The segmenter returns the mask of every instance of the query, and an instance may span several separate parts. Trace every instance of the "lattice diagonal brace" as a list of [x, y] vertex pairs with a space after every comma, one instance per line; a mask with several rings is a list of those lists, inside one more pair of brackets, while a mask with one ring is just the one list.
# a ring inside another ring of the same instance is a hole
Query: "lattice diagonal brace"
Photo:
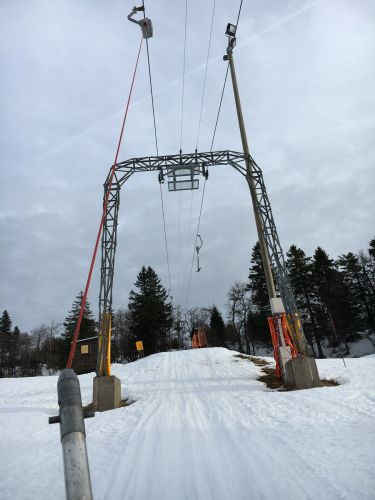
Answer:
[[[246, 156], [243, 152], [227, 151], [211, 152], [135, 158], [117, 164], [109, 198], [102, 239], [101, 277], [99, 303], [99, 325], [102, 324], [103, 314], [111, 312], [114, 267], [117, 235], [118, 212], [120, 200], [120, 188], [128, 180], [130, 176], [137, 172], [157, 172], [167, 176], [168, 169], [175, 168], [192, 169], [196, 175], [208, 167], [213, 167], [217, 165], [230, 165], [245, 177], [250, 186], [251, 178], [255, 184], [256, 200], [255, 207], [259, 214], [262, 222], [262, 228], [273, 272], [286, 312], [290, 318], [296, 318], [297, 340], [301, 352], [306, 352], [306, 342], [299, 319], [298, 311], [286, 267], [282, 249], [277, 232], [261, 169], [250, 156]], [[104, 361], [107, 346], [104, 342], [98, 354], [98, 364]], [[247, 166], [250, 161], [252, 168], [250, 180]], [[104, 197], [108, 185], [109, 173], [104, 188]]]
[[[104, 220], [102, 238], [101, 273], [99, 303], [99, 343], [100, 347], [98, 351], [97, 364], [96, 373], [101, 376], [102, 367], [104, 367], [108, 350], [108, 336], [109, 332], [106, 332], [106, 327], [103, 321], [104, 313], [111, 313], [114, 268], [117, 239], [118, 213], [120, 202], [120, 186], [115, 176], [112, 182], [107, 204], [107, 209]], [[104, 195], [103, 200], [105, 200], [108, 187], [108, 179], [104, 186]]]

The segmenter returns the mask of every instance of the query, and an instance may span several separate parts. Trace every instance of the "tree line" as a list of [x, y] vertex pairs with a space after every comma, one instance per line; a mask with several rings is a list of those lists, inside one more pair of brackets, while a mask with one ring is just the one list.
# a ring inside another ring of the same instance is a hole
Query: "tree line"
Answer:
[[[192, 330], [198, 326], [205, 326], [209, 346], [225, 347], [254, 355], [259, 348], [272, 346], [271, 339], [268, 329], [267, 317], [271, 314], [258, 242], [252, 249], [247, 281], [233, 283], [228, 292], [224, 315], [216, 306], [191, 308], [183, 313], [181, 306], [171, 304], [166, 290], [156, 272], [150, 267], [142, 266], [129, 296], [128, 307], [112, 311], [112, 360], [120, 362], [131, 361], [137, 358], [135, 343], [138, 339], [143, 341], [145, 355], [168, 350], [189, 348]], [[349, 344], [363, 335], [375, 344], [372, 337], [375, 333], [375, 238], [369, 242], [368, 250], [355, 253], [350, 252], [333, 259], [319, 245], [312, 256], [307, 256], [302, 249], [292, 244], [286, 255], [286, 264], [308, 342], [315, 357], [324, 357], [324, 348], [338, 349], [341, 345], [344, 354], [350, 354]], [[62, 325], [53, 321], [48, 325], [44, 324], [28, 333], [22, 333], [16, 325], [13, 329], [9, 313], [4, 309], [0, 319], [0, 376], [33, 376], [63, 368], [67, 359], [83, 296], [81, 291], [74, 300], [71, 309]], [[80, 332], [80, 339], [98, 336], [98, 325], [87, 301], [84, 312]]]
[[[339, 351], [344, 355], [350, 354], [350, 343], [366, 336], [370, 342], [374, 343], [373, 337], [375, 333], [375, 237], [369, 243], [368, 249], [355, 254], [351, 252], [339, 256], [335, 259], [330, 258], [328, 253], [319, 245], [312, 256], [307, 256], [303, 250], [292, 244], [286, 254], [286, 263], [292, 287], [303, 324], [306, 337], [314, 357], [324, 357], [324, 348]], [[267, 325], [267, 318], [271, 313], [258, 242], [252, 249], [249, 274], [247, 282], [237, 282], [231, 288], [228, 295], [228, 302], [231, 316], [230, 321], [236, 339], [235, 346], [240, 352], [255, 353], [255, 345], [270, 345], [271, 341]]]

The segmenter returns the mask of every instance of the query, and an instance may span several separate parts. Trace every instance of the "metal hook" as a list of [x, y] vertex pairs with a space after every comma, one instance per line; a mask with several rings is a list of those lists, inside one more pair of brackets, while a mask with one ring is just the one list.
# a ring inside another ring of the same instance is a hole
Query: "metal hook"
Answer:
[[[197, 235], [196, 242], [196, 248], [195, 246], [197, 257], [197, 267], [196, 272], [200, 272], [201, 269], [199, 261], [199, 252], [203, 245], [203, 242], [201, 237], [198, 233]], [[198, 239], [199, 237], [200, 243], [201, 244], [197, 244]]]

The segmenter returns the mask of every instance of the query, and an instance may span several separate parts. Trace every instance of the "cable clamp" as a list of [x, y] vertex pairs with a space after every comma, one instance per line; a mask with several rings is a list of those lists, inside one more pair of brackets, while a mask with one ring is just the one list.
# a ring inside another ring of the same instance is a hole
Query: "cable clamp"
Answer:
[[129, 21], [139, 25], [141, 28], [142, 34], [145, 39], [151, 38], [153, 35], [153, 27], [151, 19], [147, 18], [146, 17], [140, 20], [132, 19], [132, 17], [140, 11], [144, 11], [144, 7], [142, 6], [140, 7], [133, 7], [133, 9], [127, 17]]

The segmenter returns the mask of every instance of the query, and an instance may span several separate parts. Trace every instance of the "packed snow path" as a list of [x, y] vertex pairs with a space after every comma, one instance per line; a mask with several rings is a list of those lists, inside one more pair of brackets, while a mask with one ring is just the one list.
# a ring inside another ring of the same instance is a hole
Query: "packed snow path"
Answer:
[[[87, 444], [95, 499], [159, 500], [322, 499], [374, 499], [375, 399], [375, 356], [346, 360], [347, 368], [338, 360], [323, 360], [318, 363], [321, 376], [340, 379], [342, 386], [291, 392], [273, 392], [257, 380], [261, 369], [247, 360], [235, 357], [233, 352], [220, 348], [157, 354], [128, 365], [115, 365], [114, 373], [121, 378], [123, 396], [136, 400], [131, 406], [104, 413], [97, 413], [95, 418], [86, 421]], [[48, 416], [57, 413], [56, 377], [0, 380], [1, 469], [0, 498], [5, 499], [64, 498], [63, 470], [58, 425], [48, 426]], [[84, 404], [91, 400], [92, 375], [80, 376]]]

